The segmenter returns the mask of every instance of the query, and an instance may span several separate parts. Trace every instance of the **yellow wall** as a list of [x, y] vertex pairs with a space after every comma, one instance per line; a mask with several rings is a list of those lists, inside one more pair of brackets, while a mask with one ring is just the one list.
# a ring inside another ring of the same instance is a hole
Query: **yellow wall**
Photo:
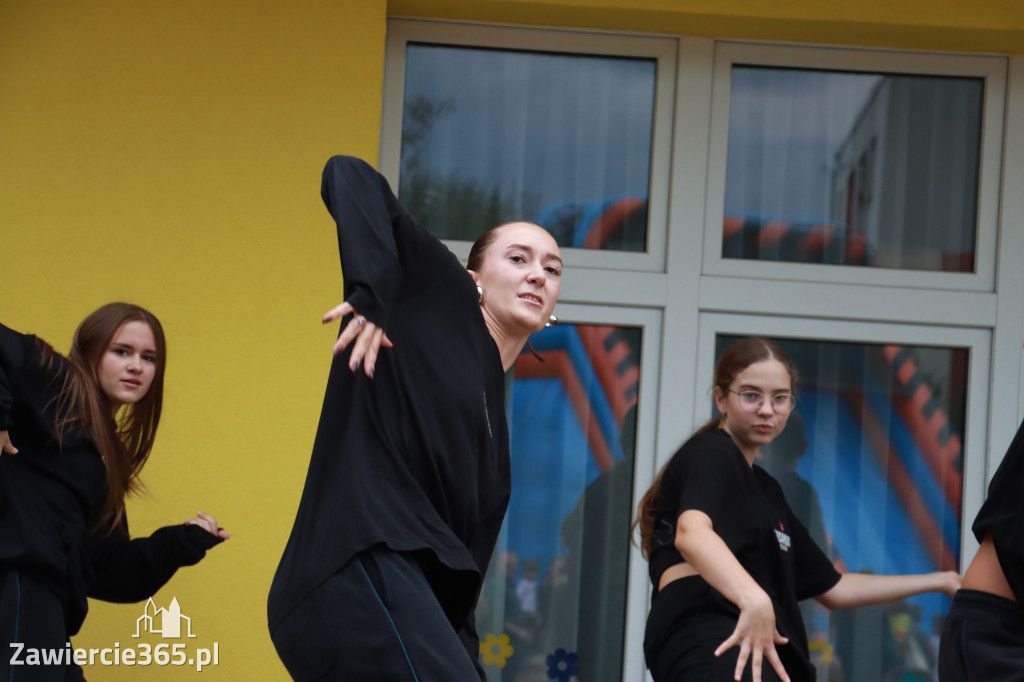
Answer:
[[1024, 4], [1016, 0], [978, 0], [967, 4], [962, 0], [392, 0], [388, 0], [389, 15], [555, 26], [584, 26], [593, 28], [643, 31], [734, 39], [807, 42], [929, 50], [1014, 53], [1024, 52]]
[[[341, 285], [335, 236], [318, 194], [321, 164], [330, 153], [345, 152], [375, 160], [378, 147], [386, 13], [706, 35], [1014, 52], [1023, 51], [1024, 11], [1016, 1], [974, 1], [971, 15], [962, 17], [959, 0], [893, 3], [889, 0], [846, 2], [595, 0], [301, 0], [145, 3], [132, 0], [79, 2], [0, 0], [0, 321], [20, 330], [36, 332], [64, 350], [78, 319], [107, 300], [127, 299], [152, 308], [164, 322], [171, 347], [165, 412], [155, 452], [144, 474], [150, 492], [129, 507], [135, 533], [180, 521], [198, 508], [216, 515], [235, 536], [196, 567], [183, 570], [155, 599], [160, 607], [176, 596], [198, 635], [189, 647], [219, 645], [220, 665], [203, 673], [213, 679], [275, 680], [285, 678], [265, 630], [265, 596], [297, 505], [319, 409], [334, 330], [320, 327], [319, 316], [341, 299]], [[76, 647], [130, 646], [140, 607], [95, 604]], [[181, 679], [189, 675], [176, 667], [98, 669], [93, 680]]]
[[[88, 312], [108, 300], [127, 299], [152, 308], [165, 324], [170, 352], [164, 418], [152, 457], [143, 474], [150, 492], [128, 507], [135, 533], [178, 522], [200, 509], [215, 515], [234, 536], [197, 566], [181, 571], [155, 600], [162, 607], [175, 595], [194, 625], [197, 647], [219, 642], [220, 666], [203, 671], [204, 679], [273, 680], [286, 678], [267, 635], [264, 599], [297, 506], [319, 410], [334, 332], [318, 323], [322, 313], [342, 300], [340, 268], [333, 226], [319, 198], [319, 173], [329, 153], [347, 152], [375, 160], [378, 147], [385, 24], [384, 2], [317, 0], [146, 3], [128, 0], [0, 2], [0, 321], [22, 331], [38, 333], [65, 351], [76, 323]], [[76, 647], [130, 646], [140, 607], [95, 603]], [[181, 668], [138, 668], [99, 669], [92, 680], [182, 679]]]

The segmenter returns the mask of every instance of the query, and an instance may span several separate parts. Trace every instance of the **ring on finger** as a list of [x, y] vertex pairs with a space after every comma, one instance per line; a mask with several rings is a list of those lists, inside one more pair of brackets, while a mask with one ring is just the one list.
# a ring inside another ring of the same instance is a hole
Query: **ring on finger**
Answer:
[[355, 320], [359, 326], [364, 326], [366, 321], [365, 317], [360, 315], [355, 318]]

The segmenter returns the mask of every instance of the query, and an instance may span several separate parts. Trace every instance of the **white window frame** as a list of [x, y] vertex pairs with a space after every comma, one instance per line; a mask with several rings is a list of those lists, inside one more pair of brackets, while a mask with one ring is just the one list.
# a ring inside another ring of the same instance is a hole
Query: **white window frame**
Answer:
[[694, 423], [701, 423], [712, 417], [710, 391], [713, 384], [716, 336], [720, 334], [854, 343], [893, 344], [947, 348], [966, 348], [969, 353], [965, 424], [962, 449], [964, 455], [960, 558], [974, 555], [978, 545], [970, 529], [975, 515], [985, 497], [987, 460], [985, 456], [988, 438], [988, 393], [990, 384], [992, 333], [988, 329], [854, 322], [769, 316], [706, 313], [701, 315], [698, 348], [698, 372], [694, 396]]
[[[631, 521], [635, 512], [636, 503], [651, 484], [647, 473], [654, 470], [655, 456], [663, 330], [661, 311], [652, 308], [573, 304], [560, 303], [557, 310], [560, 322], [568, 324], [634, 327], [641, 329], [640, 370], [638, 390], [636, 436], [633, 481], [633, 497], [630, 507]], [[635, 543], [629, 543], [626, 608], [624, 630], [622, 680], [639, 679], [646, 669], [643, 651], [643, 634], [649, 605], [650, 589], [647, 565]], [[622, 538], [624, 549], [630, 538]]]
[[[406, 47], [410, 43], [419, 43], [553, 53], [653, 59], [656, 63], [655, 97], [648, 206], [647, 251], [642, 253], [593, 249], [563, 248], [562, 253], [566, 267], [649, 272], [664, 272], [669, 199], [668, 182], [672, 140], [677, 39], [624, 34], [513, 27], [407, 19], [389, 19], [388, 27], [379, 169], [397, 192], [400, 171]], [[446, 245], [462, 260], [468, 258], [471, 241], [445, 240]]]
[[[961, 561], [969, 561], [978, 547], [968, 527], [1024, 411], [1024, 357], [1020, 351], [1024, 327], [1024, 267], [1024, 233], [1014, 222], [1024, 208], [1024, 146], [1024, 58], [724, 41], [702, 38], [459, 23], [389, 18], [379, 167], [394, 187], [398, 188], [406, 45], [411, 42], [657, 59], [657, 87], [649, 203], [648, 252], [644, 254], [564, 248], [566, 268], [557, 314], [568, 323], [643, 326], [633, 506], [659, 469], [699, 423], [709, 418], [715, 334], [756, 334], [786, 338], [969, 348], [970, 355], [967, 402]], [[984, 78], [985, 83], [974, 273], [950, 273], [721, 258], [731, 68], [733, 64]], [[641, 649], [650, 593], [646, 564], [635, 547], [630, 548], [623, 680], [648, 679]], [[446, 241], [459, 258], [467, 258], [470, 242]]]
[[[720, 42], [715, 47], [710, 144], [708, 159], [708, 181], [705, 244], [703, 273], [713, 275], [814, 282], [953, 290], [963, 292], [994, 292], [1002, 158], [1002, 138], [1006, 100], [1007, 60], [1002, 57], [916, 53], [876, 50]], [[939, 272], [721, 258], [731, 83], [733, 65], [924, 75], [977, 77], [984, 80], [984, 87], [975, 248], [975, 273]]]

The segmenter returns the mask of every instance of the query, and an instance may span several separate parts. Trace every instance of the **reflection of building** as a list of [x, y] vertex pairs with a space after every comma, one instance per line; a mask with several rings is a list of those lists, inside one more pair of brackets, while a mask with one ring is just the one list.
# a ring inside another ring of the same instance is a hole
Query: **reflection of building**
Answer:
[[192, 638], [196, 637], [191, 630], [191, 619], [181, 613], [180, 606], [175, 596], [167, 609], [161, 608], [157, 609], [152, 598], [149, 598], [144, 608], [144, 614], [137, 619], [137, 627], [134, 637], [140, 637], [141, 632], [149, 632], [155, 634], [160, 634], [164, 638], [180, 638], [182, 621], [186, 622], [187, 637]]
[[978, 79], [940, 79], [905, 76], [883, 76], [872, 91], [845, 141], [835, 153], [832, 180], [831, 220], [865, 235], [877, 254], [878, 266], [951, 271], [970, 271], [973, 265], [980, 145], [982, 80]]

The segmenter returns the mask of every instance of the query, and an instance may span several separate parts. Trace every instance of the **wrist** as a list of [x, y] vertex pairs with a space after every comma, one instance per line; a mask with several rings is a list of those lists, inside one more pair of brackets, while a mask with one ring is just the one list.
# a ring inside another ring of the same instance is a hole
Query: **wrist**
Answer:
[[741, 593], [737, 602], [737, 606], [742, 610], [753, 609], [757, 610], [769, 608], [772, 608], [772, 603], [770, 598], [765, 591], [755, 584], [752, 588], [746, 590]]

